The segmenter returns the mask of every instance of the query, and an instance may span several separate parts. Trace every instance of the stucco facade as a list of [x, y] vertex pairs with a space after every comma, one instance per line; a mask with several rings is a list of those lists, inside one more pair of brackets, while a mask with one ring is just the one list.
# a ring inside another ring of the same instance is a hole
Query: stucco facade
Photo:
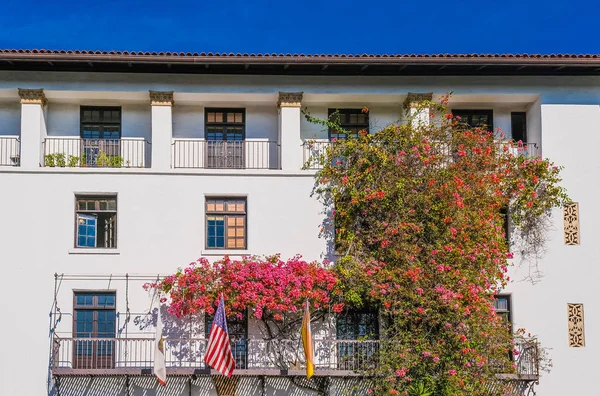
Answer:
[[[212, 260], [226, 253], [234, 256], [278, 253], [287, 258], [299, 253], [309, 260], [334, 259], [330, 241], [319, 236], [327, 210], [312, 194], [315, 171], [301, 169], [307, 153], [301, 144], [307, 139], [328, 140], [328, 132], [302, 118], [299, 105], [277, 105], [281, 93], [301, 93], [299, 100], [314, 116], [325, 117], [329, 108], [369, 108], [370, 133], [406, 118], [403, 104], [409, 92], [432, 92], [434, 98], [453, 90], [450, 108], [493, 110], [493, 124], [511, 136], [511, 113], [526, 114], [527, 138], [542, 155], [565, 167], [563, 184], [579, 207], [580, 245], [570, 246], [564, 244], [562, 211], [553, 212], [547, 252], [538, 264], [544, 275], [536, 284], [523, 280], [528, 264], [512, 267], [512, 282], [504, 292], [511, 296], [510, 312], [515, 328], [523, 327], [536, 336], [549, 351], [554, 366], [550, 374], [543, 374], [536, 389], [538, 395], [597, 394], [594, 357], [600, 352], [600, 306], [595, 292], [597, 247], [593, 225], [600, 216], [595, 200], [596, 151], [600, 140], [600, 76], [269, 76], [71, 72], [0, 70], [0, 165], [0, 253], [3, 276], [0, 389], [1, 395], [101, 395], [105, 394], [158, 395], [214, 395], [217, 391], [209, 376], [173, 377], [166, 388], [159, 389], [153, 376], [61, 377], [58, 388], [49, 354], [54, 333], [68, 337], [73, 334], [74, 291], [115, 291], [116, 337], [153, 337], [156, 300], [141, 286], [202, 256]], [[80, 106], [118, 106], [121, 110], [121, 138], [143, 142], [135, 148], [142, 151], [132, 162], [120, 168], [44, 166], [50, 139], [81, 139]], [[245, 110], [245, 133], [246, 155], [243, 166], [234, 168], [202, 167], [188, 156], [200, 155], [207, 138], [206, 108], [232, 108]], [[81, 249], [76, 247], [76, 195], [113, 194], [117, 198], [116, 248]], [[245, 199], [247, 208], [246, 249], [208, 249], [205, 202], [210, 197], [233, 197]], [[285, 377], [246, 376], [239, 381], [237, 395], [302, 395], [315, 394]], [[580, 303], [584, 305], [585, 347], [569, 347], [567, 303]], [[166, 325], [167, 335], [174, 337], [205, 337], [204, 319], [192, 318]], [[359, 379], [332, 379], [330, 394], [361, 394]], [[335, 320], [329, 320], [315, 327], [316, 340], [335, 340]], [[42, 89], [47, 103], [30, 103], [19, 96], [18, 89]], [[150, 103], [149, 91], [173, 92], [173, 101], [163, 106]], [[260, 341], [260, 333], [250, 319], [247, 339]], [[178, 145], [177, 141], [193, 142], [188, 146]]]

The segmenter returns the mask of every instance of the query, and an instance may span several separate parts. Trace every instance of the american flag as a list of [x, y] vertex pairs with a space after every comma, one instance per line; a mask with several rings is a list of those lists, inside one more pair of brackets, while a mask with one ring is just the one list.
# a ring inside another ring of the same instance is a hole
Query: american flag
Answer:
[[227, 327], [224, 305], [224, 300], [222, 295], [213, 321], [210, 332], [207, 350], [204, 359], [205, 363], [225, 376], [230, 378], [235, 368], [235, 363], [231, 348]]

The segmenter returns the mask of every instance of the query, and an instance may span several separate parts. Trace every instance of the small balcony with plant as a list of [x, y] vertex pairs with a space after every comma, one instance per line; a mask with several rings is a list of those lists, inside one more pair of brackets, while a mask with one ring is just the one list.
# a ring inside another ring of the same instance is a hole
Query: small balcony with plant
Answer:
[[69, 130], [64, 137], [56, 134], [63, 134], [61, 130], [50, 130], [48, 135], [43, 141], [43, 157], [41, 163], [42, 167], [58, 167], [129, 168], [145, 168], [150, 166], [150, 144], [145, 137], [124, 137], [121, 119], [121, 107], [81, 107], [79, 136], [73, 136]]
[[[281, 145], [276, 136], [276, 129], [263, 128], [258, 122], [247, 122], [247, 116], [252, 120], [265, 115], [269, 112], [259, 108], [206, 108], [204, 114], [204, 126], [190, 126], [183, 123], [175, 122], [175, 135], [172, 142], [172, 168], [177, 169], [273, 169], [281, 169]], [[178, 109], [177, 120], [184, 118], [179, 115], [187, 110]], [[198, 112], [192, 112], [192, 117], [198, 117]], [[275, 119], [270, 117], [264, 117], [270, 120]]]

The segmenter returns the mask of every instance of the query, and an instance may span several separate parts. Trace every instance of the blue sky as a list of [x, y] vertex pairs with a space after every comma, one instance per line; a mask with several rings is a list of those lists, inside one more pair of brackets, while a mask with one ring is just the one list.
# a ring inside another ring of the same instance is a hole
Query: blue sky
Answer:
[[0, 4], [0, 48], [82, 49], [211, 52], [358, 53], [523, 53], [600, 53], [600, 0], [547, 1], [535, 0], [457, 0], [444, 2], [436, 0], [361, 1], [295, 0], [228, 1], [148, 0], [144, 1], [2, 0]]

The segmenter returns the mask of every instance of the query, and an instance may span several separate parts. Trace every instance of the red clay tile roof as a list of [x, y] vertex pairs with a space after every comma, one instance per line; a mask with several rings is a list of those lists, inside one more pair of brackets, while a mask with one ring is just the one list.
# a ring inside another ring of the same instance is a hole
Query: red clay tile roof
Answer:
[[89, 50], [57, 50], [35, 49], [0, 49], [0, 54], [38, 54], [91, 55], [113, 55], [146, 56], [199, 57], [242, 58], [351, 58], [355, 59], [372, 58], [435, 58], [450, 59], [455, 58], [478, 59], [516, 58], [521, 59], [600, 59], [600, 54], [482, 54], [475, 53], [471, 54], [368, 54], [339, 54], [267, 53], [244, 53], [180, 52], [117, 51], [113, 50], [109, 51]]
[[22, 49], [0, 49], [0, 69], [25, 70], [87, 71], [92, 69], [96, 71], [191, 73], [263, 74], [366, 75], [572, 75], [600, 75], [600, 54], [393, 54], [318, 54], [288, 53], [246, 53], [113, 51]]

